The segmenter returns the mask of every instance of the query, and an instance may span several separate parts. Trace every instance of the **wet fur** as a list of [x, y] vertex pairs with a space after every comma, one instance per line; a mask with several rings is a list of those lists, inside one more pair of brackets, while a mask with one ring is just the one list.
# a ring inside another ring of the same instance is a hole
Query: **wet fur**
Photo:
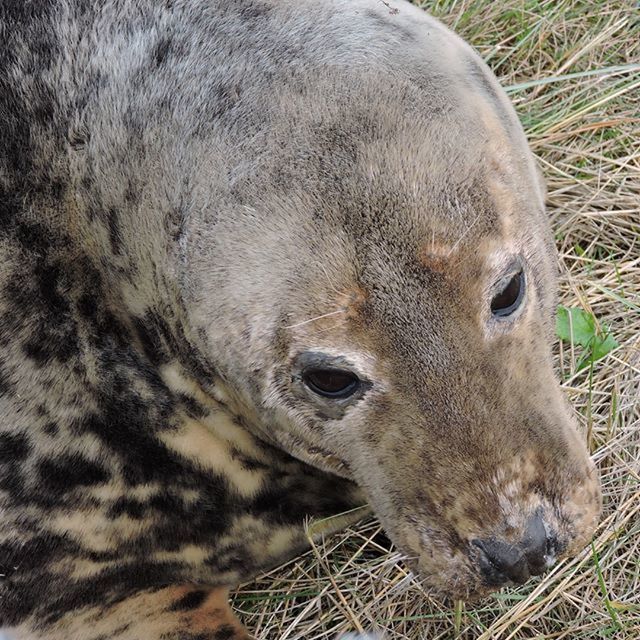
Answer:
[[[464, 596], [484, 591], [468, 552], [468, 539], [487, 534], [517, 538], [527, 513], [546, 508], [567, 549], [585, 541], [598, 511], [598, 484], [552, 374], [549, 346], [555, 291], [555, 260], [539, 182], [520, 126], [498, 85], [470, 48], [417, 9], [397, 2], [398, 14], [374, 0], [320, 2], [121, 0], [98, 5], [77, 0], [46, 0], [0, 4], [0, 261], [0, 624], [19, 638], [96, 640], [110, 638], [218, 640], [247, 637], [225, 606], [223, 590], [305, 549], [304, 520], [339, 513], [369, 501], [391, 535], [437, 588]], [[304, 350], [340, 356], [371, 382], [359, 402], [339, 408], [309, 397], [291, 364]], [[524, 255], [532, 299], [517, 328], [508, 333], [485, 322], [487, 289], [505, 251]]]

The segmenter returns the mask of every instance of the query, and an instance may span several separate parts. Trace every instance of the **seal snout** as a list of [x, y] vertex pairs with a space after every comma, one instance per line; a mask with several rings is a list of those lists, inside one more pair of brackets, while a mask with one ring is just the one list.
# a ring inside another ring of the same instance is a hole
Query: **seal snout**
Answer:
[[533, 575], [540, 575], [555, 564], [558, 547], [558, 541], [556, 535], [547, 528], [540, 513], [536, 512], [527, 522], [525, 533], [521, 542], [516, 544], [493, 537], [486, 539], [475, 539], [471, 541], [472, 548], [471, 553], [486, 585], [498, 588], [508, 582], [523, 584]]

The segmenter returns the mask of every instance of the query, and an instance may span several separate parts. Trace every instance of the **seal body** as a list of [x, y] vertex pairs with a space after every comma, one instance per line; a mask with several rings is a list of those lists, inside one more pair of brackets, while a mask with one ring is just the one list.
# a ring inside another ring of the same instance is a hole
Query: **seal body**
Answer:
[[151, 0], [4, 2], [0, 10], [0, 227], [0, 623], [14, 638], [79, 639], [224, 639], [248, 637], [226, 606], [226, 589], [306, 548], [305, 519], [347, 513], [367, 502], [428, 583], [443, 593], [469, 598], [540, 572], [587, 541], [599, 512], [599, 491], [593, 468], [553, 374], [550, 347], [555, 296], [555, 255], [535, 166], [517, 118], [495, 79], [471, 49], [436, 21], [408, 3], [379, 1]]

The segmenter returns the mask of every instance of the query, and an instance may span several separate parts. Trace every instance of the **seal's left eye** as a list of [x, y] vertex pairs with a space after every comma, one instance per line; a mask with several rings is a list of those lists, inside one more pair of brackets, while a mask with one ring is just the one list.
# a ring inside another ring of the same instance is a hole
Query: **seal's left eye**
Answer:
[[523, 272], [521, 268], [517, 273], [513, 275], [504, 287], [498, 294], [494, 296], [491, 302], [491, 312], [496, 317], [504, 317], [512, 315], [520, 306], [524, 296], [525, 284]]
[[356, 375], [348, 371], [337, 369], [327, 369], [315, 368], [305, 370], [302, 375], [303, 382], [314, 392], [328, 398], [339, 399], [349, 397], [358, 389], [360, 382]]

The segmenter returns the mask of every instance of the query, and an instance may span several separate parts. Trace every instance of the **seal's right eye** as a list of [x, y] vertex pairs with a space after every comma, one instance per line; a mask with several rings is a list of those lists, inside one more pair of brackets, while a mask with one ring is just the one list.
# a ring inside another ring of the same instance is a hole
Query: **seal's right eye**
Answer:
[[302, 379], [308, 388], [318, 395], [333, 399], [341, 399], [349, 397], [359, 388], [360, 382], [359, 378], [352, 372], [338, 369], [322, 368], [311, 368], [305, 370], [302, 374]]
[[524, 274], [522, 269], [521, 269], [511, 277], [501, 291], [494, 296], [491, 302], [491, 312], [496, 317], [504, 317], [512, 315], [520, 306], [524, 297], [525, 283]]

